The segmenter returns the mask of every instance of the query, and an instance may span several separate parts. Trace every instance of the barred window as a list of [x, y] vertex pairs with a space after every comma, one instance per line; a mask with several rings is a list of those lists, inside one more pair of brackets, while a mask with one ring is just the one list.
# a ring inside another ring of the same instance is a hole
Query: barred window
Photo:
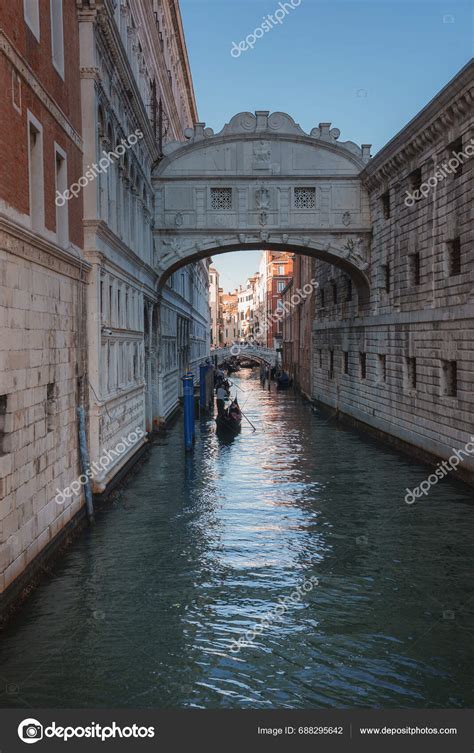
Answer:
[[313, 187], [296, 187], [294, 193], [294, 204], [295, 208], [300, 209], [314, 209], [316, 205], [316, 189]]
[[442, 395], [456, 397], [458, 392], [457, 367], [457, 361], [442, 360]]
[[211, 209], [219, 210], [223, 210], [232, 209], [232, 188], [228, 187], [223, 188], [211, 188]]

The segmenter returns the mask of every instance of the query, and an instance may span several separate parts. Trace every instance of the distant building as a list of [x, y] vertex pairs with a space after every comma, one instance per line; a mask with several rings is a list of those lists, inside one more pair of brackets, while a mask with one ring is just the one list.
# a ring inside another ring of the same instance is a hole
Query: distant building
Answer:
[[256, 274], [247, 279], [245, 287], [241, 287], [238, 293], [238, 307], [239, 329], [239, 339], [247, 339], [253, 336], [255, 321], [254, 314], [255, 310], [256, 292], [256, 287], [258, 275]]
[[282, 367], [289, 373], [297, 387], [307, 396], [311, 396], [312, 356], [312, 327], [315, 314], [315, 305], [317, 285], [313, 284], [316, 266], [316, 260], [312, 257], [301, 255], [295, 255], [293, 262], [293, 277], [283, 290], [282, 294], [283, 308], [285, 312], [282, 321]]
[[219, 271], [213, 266], [209, 266], [209, 297], [210, 319], [210, 327], [211, 337], [210, 341], [211, 347], [217, 347], [221, 344], [220, 331], [221, 326], [220, 295], [222, 291], [219, 287]]
[[220, 293], [220, 313], [222, 325], [221, 336], [222, 345], [229, 346], [239, 339], [238, 303], [238, 290], [236, 289], [231, 293]]
[[264, 251], [265, 262], [264, 263], [265, 270], [266, 314], [266, 338], [265, 346], [273, 348], [280, 348], [282, 343], [283, 329], [282, 319], [274, 315], [282, 306], [282, 293], [292, 278], [293, 272], [293, 260], [294, 254], [289, 252], [282, 252]]

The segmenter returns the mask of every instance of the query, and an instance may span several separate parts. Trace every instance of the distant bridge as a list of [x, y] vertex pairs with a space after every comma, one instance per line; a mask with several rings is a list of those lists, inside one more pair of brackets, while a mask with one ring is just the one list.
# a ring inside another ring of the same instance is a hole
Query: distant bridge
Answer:
[[217, 357], [217, 363], [220, 364], [226, 360], [233, 357], [240, 359], [252, 359], [270, 366], [276, 365], [278, 360], [278, 352], [274, 349], [245, 343], [241, 345], [236, 344], [232, 346], [228, 347], [217, 348], [211, 351], [211, 359]]

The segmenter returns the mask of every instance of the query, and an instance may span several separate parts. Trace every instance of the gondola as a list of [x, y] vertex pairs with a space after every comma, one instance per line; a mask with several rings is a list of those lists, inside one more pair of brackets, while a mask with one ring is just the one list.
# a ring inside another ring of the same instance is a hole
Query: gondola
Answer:
[[218, 430], [228, 433], [237, 434], [241, 428], [242, 416], [238, 402], [236, 397], [231, 405], [232, 406], [236, 406], [237, 410], [229, 410], [229, 408], [225, 409], [222, 414], [216, 417], [216, 426]]
[[282, 372], [277, 378], [277, 389], [280, 390], [285, 390], [291, 387], [293, 382], [293, 381], [286, 372]]

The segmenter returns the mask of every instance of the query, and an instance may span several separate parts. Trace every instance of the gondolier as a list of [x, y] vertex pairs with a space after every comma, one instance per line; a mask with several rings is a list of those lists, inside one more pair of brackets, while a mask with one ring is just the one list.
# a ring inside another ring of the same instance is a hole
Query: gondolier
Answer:
[[224, 409], [220, 414], [219, 412], [216, 421], [218, 430], [227, 433], [229, 432], [235, 434], [239, 432], [241, 427], [242, 414], [238, 403], [237, 396], [232, 401], [228, 409]]
[[221, 416], [223, 414], [226, 400], [228, 395], [227, 391], [223, 384], [220, 384], [217, 388], [216, 392], [218, 416]]

